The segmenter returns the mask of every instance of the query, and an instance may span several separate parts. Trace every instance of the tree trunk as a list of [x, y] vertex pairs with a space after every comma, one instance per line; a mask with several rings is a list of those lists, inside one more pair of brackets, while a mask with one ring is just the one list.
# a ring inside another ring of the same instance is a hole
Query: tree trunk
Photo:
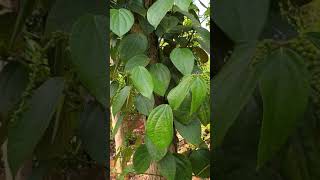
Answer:
[[[114, 138], [115, 140], [115, 151], [117, 155], [120, 151], [121, 146], [123, 145], [124, 139], [124, 133], [123, 124], [121, 123], [119, 128], [118, 129], [117, 133], [116, 133]], [[121, 159], [121, 157], [119, 157], [115, 163], [114, 169], [117, 174], [122, 172]], [[114, 128], [119, 118], [120, 114], [121, 113], [117, 113], [114, 117], [111, 113], [112, 121], [112, 128]]]
[[[154, 32], [148, 35], [149, 48], [148, 51], [148, 55], [151, 60], [150, 63], [153, 64], [158, 63], [159, 61], [159, 47], [158, 38]], [[143, 175], [146, 176], [141, 179], [145, 180], [163, 180], [166, 178], [161, 177], [156, 163], [152, 163], [146, 173], [151, 175]], [[156, 105], [159, 105], [164, 103], [164, 101], [162, 97], [157, 97], [156, 95], [155, 100]], [[172, 152], [176, 152], [175, 137], [176, 137], [174, 134], [174, 139], [173, 144], [169, 147], [169, 151]], [[153, 4], [154, 0], [145, 0], [145, 7], [148, 8]]]

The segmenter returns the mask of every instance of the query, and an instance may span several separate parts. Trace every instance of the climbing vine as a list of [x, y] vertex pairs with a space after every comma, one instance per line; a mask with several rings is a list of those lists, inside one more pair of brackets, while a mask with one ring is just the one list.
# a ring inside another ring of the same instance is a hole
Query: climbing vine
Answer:
[[[167, 0], [150, 1], [146, 0], [131, 0], [127, 1], [115, 1], [111, 3], [110, 16], [111, 41], [110, 46], [111, 59], [110, 60], [111, 114], [114, 118], [112, 129], [112, 138], [115, 142], [115, 150], [111, 158], [116, 166], [118, 160], [122, 162], [120, 167], [111, 168], [111, 173], [120, 179], [128, 175], [142, 175], [164, 177], [168, 179], [186, 179], [191, 180], [193, 175], [204, 178], [209, 177], [210, 164], [207, 158], [210, 154], [210, 139], [202, 137], [202, 132], [210, 126], [210, 61], [209, 57], [210, 41], [209, 32], [205, 24], [201, 26], [201, 21], [208, 22], [209, 18], [205, 13], [200, 14], [199, 9], [193, 1]], [[132, 140], [120, 142], [119, 136], [122, 132], [125, 139], [129, 138]], [[208, 15], [209, 3], [205, 7]]]

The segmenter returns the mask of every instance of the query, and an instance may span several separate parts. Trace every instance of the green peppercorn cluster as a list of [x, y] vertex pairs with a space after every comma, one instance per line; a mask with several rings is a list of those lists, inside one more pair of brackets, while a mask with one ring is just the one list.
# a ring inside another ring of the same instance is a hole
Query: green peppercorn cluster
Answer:
[[49, 67], [45, 66], [47, 65], [46, 59], [45, 59], [42, 54], [42, 50], [39, 44], [35, 41], [30, 39], [26, 39], [26, 50], [23, 58], [27, 60], [26, 62], [29, 62], [25, 65], [27, 66], [29, 70], [28, 79], [28, 83], [23, 93], [22, 93], [18, 107], [12, 114], [10, 121], [12, 122], [16, 121], [23, 112], [28, 108], [27, 104], [27, 100], [31, 97], [32, 94], [34, 89], [49, 76]]
[[203, 73], [200, 75], [202, 79], [206, 82], [208, 90], [207, 88], [207, 91], [209, 94], [210, 92], [210, 73]]
[[[310, 41], [302, 35], [293, 39], [283, 42], [272, 40], [264, 40], [258, 43], [252, 60], [252, 65], [262, 61], [264, 59], [270, 54], [279, 48], [282, 47], [288, 48], [294, 51], [301, 56], [305, 63], [310, 73], [311, 77], [310, 81], [312, 89], [312, 100], [315, 105], [320, 108], [320, 50]], [[319, 113], [319, 119], [320, 117], [320, 111]]]
[[290, 49], [294, 50], [298, 54], [304, 59], [309, 71], [310, 71], [311, 77], [312, 96], [312, 100], [316, 105], [320, 107], [320, 50], [311, 42], [307, 39], [305, 37], [301, 36], [290, 41], [288, 45]]
[[28, 32], [39, 33], [42, 31], [44, 26], [43, 26], [45, 14], [44, 13], [41, 9], [36, 9], [38, 10], [33, 11], [30, 17], [27, 18], [26, 21], [25, 25], [26, 29]]
[[255, 64], [262, 61], [264, 59], [272, 52], [280, 47], [279, 42], [278, 44], [275, 40], [269, 39], [265, 39], [258, 43], [256, 47], [255, 52], [252, 59], [252, 64]]

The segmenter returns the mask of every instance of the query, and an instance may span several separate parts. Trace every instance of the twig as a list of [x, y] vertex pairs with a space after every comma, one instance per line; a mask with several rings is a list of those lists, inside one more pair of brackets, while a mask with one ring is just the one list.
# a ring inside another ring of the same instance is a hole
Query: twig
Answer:
[[205, 170], [211, 165], [209, 164], [203, 168], [198, 174], [197, 172], [197, 175], [202, 174], [200, 173], [204, 172], [204, 170]]
[[[131, 172], [127, 173], [129, 174], [138, 175], [148, 175], [153, 176], [164, 177], [162, 176], [157, 174], [145, 173], [136, 174]], [[120, 175], [123, 173], [115, 172], [110, 172], [116, 174]]]
[[203, 7], [207, 9], [208, 7], [204, 5], [204, 3], [200, 0], [198, 0], [199, 2]]

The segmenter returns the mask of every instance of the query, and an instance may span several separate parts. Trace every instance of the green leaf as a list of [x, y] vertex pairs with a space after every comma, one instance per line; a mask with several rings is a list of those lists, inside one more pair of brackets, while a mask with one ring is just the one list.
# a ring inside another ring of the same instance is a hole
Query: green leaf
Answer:
[[146, 16], [147, 11], [144, 6], [144, 1], [142, 0], [133, 0], [129, 1], [129, 3], [128, 8], [134, 12], [139, 14], [144, 17]]
[[199, 18], [194, 16], [194, 14], [187, 12], [189, 11], [184, 11], [179, 8], [180, 7], [174, 6], [173, 9], [174, 12], [178, 12], [182, 14], [191, 20], [193, 26], [197, 27], [201, 26], [199, 19]]
[[81, 81], [84, 85], [89, 91], [100, 103], [106, 107], [108, 102], [107, 97], [109, 93], [108, 83], [107, 64], [108, 55], [107, 26], [108, 19], [103, 16], [99, 16], [85, 15], [78, 20], [74, 25], [72, 29], [72, 34], [70, 38], [70, 46], [72, 58], [72, 61], [75, 67]]
[[174, 122], [175, 126], [181, 136], [188, 142], [195, 145], [200, 145], [198, 144], [202, 143], [201, 134], [201, 124], [199, 120], [197, 119], [193, 119], [189, 124], [185, 125], [180, 123], [181, 122], [175, 121]]
[[210, 106], [209, 99], [211, 98], [207, 97], [207, 101], [206, 99], [203, 104], [202, 103], [197, 114], [199, 118], [199, 119], [204, 126], [207, 126], [210, 122]]
[[126, 62], [133, 57], [137, 55], [144, 54], [148, 47], [148, 42], [147, 38], [144, 34], [140, 33], [135, 33], [125, 36], [120, 42], [119, 49], [120, 59], [125, 62]]
[[[107, 14], [106, 13], [106, 7], [108, 7], [108, 2], [106, 1], [95, 1], [81, 0], [77, 0], [76, 2], [73, 0], [55, 0], [55, 3], [49, 13], [46, 23], [46, 34], [57, 31], [71, 32], [73, 24], [77, 21], [77, 19], [86, 14], [103, 15]], [[108, 27], [108, 23], [106, 22], [107, 25], [104, 27], [107, 28]]]
[[50, 122], [58, 104], [63, 92], [64, 86], [64, 82], [62, 78], [50, 78], [35, 91], [30, 100], [25, 106], [29, 108], [26, 111], [22, 113], [20, 118], [15, 120], [12, 125], [9, 129], [8, 140], [8, 159], [10, 168], [13, 175], [15, 175], [19, 169], [23, 164], [32, 154], [36, 146], [45, 132]]
[[307, 70], [303, 59], [293, 51], [286, 49], [280, 49], [270, 55], [267, 59], [269, 63], [262, 75], [262, 78], [260, 82], [260, 89], [263, 101], [263, 119], [259, 145], [258, 154], [258, 167], [261, 167], [277, 153], [286, 142], [288, 138], [294, 131], [297, 126], [299, 121], [303, 120], [303, 116], [307, 106], [310, 93], [310, 86], [308, 82], [308, 70]]
[[181, 10], [189, 12], [188, 11], [188, 7], [189, 9], [190, 3], [193, 1], [191, 0], [174, 0], [174, 4], [180, 8]]
[[194, 114], [190, 114], [191, 104], [192, 99], [191, 94], [192, 93], [188, 93], [187, 95], [181, 104], [178, 109], [173, 111], [175, 120], [176, 120], [183, 124], [187, 125], [193, 120], [197, 118], [195, 112]]
[[216, 1], [212, 4], [214, 15], [213, 19], [218, 26], [234, 41], [238, 43], [245, 42], [252, 42], [257, 40], [260, 34], [264, 27], [265, 23], [267, 19], [269, 8], [269, 0], [225, 0], [221, 1]]
[[197, 149], [199, 150], [192, 151], [192, 152], [189, 158], [192, 165], [192, 168], [195, 175], [202, 178], [209, 178], [210, 176], [210, 156], [211, 154], [209, 150], [207, 149]]
[[142, 29], [145, 34], [149, 34], [154, 31], [154, 27], [148, 22], [148, 20], [143, 17], [139, 16], [138, 18], [139, 22], [139, 26], [140, 25]]
[[136, 66], [131, 72], [131, 80], [132, 80], [135, 87], [142, 95], [148, 98], [151, 98], [153, 91], [154, 86], [152, 78], [150, 74], [146, 68], [142, 66]]
[[200, 77], [195, 77], [192, 83], [191, 87], [192, 99], [191, 106], [191, 110], [190, 112], [191, 114], [196, 112], [204, 101], [207, 96], [208, 92], [208, 90], [206, 82]]
[[184, 77], [180, 83], [174, 88], [170, 91], [167, 97], [169, 103], [171, 107], [175, 110], [177, 110], [180, 106], [183, 101], [189, 92], [193, 78], [190, 74], [189, 76]]
[[137, 55], [128, 60], [128, 61], [125, 66], [125, 71], [130, 72], [133, 68], [137, 66], [141, 66], [145, 67], [149, 64], [150, 60], [149, 57], [143, 54], [139, 54], [141, 55]]
[[157, 148], [152, 142], [148, 136], [146, 134], [145, 139], [145, 143], [147, 147], [149, 153], [152, 159], [152, 160], [159, 161], [165, 156], [167, 152], [167, 148]]
[[148, 152], [146, 145], [143, 144], [138, 147], [133, 156], [133, 165], [136, 172], [140, 173], [144, 173], [149, 167], [151, 162], [151, 158]]
[[157, 64], [152, 64], [149, 69], [151, 75], [154, 83], [154, 92], [159, 95], [162, 96], [164, 96], [168, 87], [170, 82], [171, 76], [169, 69], [164, 65], [160, 63], [155, 63]]
[[152, 95], [151, 94], [151, 99], [148, 98], [139, 94], [139, 95], [135, 97], [134, 104], [137, 109], [140, 113], [145, 115], [148, 116], [153, 109], [155, 104], [154, 96]]
[[197, 56], [201, 63], [207, 63], [209, 59], [208, 55], [205, 50], [199, 47], [193, 47], [192, 50], [196, 56]]
[[176, 171], [175, 180], [188, 180], [192, 179], [192, 167], [191, 163], [188, 158], [181, 154], [177, 154], [175, 153], [174, 155], [176, 163]]
[[51, 159], [55, 159], [64, 155], [70, 146], [70, 140], [74, 135], [74, 131], [77, 126], [78, 121], [80, 116], [80, 111], [70, 111], [69, 108], [63, 108], [67, 105], [64, 104], [69, 100], [64, 94], [60, 99], [55, 112], [54, 119], [51, 121], [49, 126], [35, 149], [34, 154], [37, 158], [37, 160], [42, 161], [47, 161]]
[[146, 133], [147, 135], [155, 146], [160, 149], [168, 147], [171, 143], [173, 138], [173, 115], [172, 110], [170, 106], [166, 104], [162, 104], [153, 109], [149, 116], [148, 115]]
[[150, 24], [156, 29], [157, 27], [160, 23], [163, 18], [164, 18], [168, 11], [170, 11], [174, 3], [174, 0], [158, 0], [148, 9], [147, 14], [147, 18]]
[[197, 40], [200, 44], [201, 47], [209, 54], [210, 54], [210, 32], [206, 29], [202, 27], [194, 27], [196, 31], [199, 36], [197, 39]]
[[112, 140], [114, 138], [120, 127], [120, 126], [122, 123], [125, 115], [124, 114], [120, 114], [119, 118], [118, 118], [116, 123], [112, 131], [111, 138], [112, 136]]
[[0, 92], [1, 96], [0, 107], [0, 121], [2, 116], [3, 118], [8, 115], [8, 111], [12, 109], [16, 103], [18, 103], [21, 96], [28, 83], [28, 71], [25, 67], [20, 64], [14, 62], [8, 64], [4, 67], [0, 73]]
[[80, 120], [80, 137], [82, 141], [81, 141], [86, 151], [94, 161], [95, 161], [100, 165], [105, 165], [107, 161], [107, 154], [105, 150], [108, 148], [107, 145], [106, 137], [107, 133], [107, 112], [104, 111], [102, 107], [97, 104], [91, 103], [93, 104], [87, 104], [84, 109], [84, 111]]
[[121, 8], [122, 9], [111, 9], [110, 12], [110, 30], [118, 36], [121, 37], [125, 34], [130, 30], [134, 23], [134, 17], [132, 13], [129, 10]]
[[179, 22], [179, 19], [177, 17], [173, 16], [165, 16], [162, 20], [159, 27], [158, 26], [157, 31], [160, 30], [162, 34], [161, 35], [164, 33], [166, 33], [170, 32], [170, 30], [177, 26]]
[[134, 165], [129, 165], [125, 167], [122, 172], [117, 178], [119, 178], [116, 180], [125, 180], [125, 177], [130, 173], [134, 173], [135, 172], [133, 166]]
[[119, 88], [119, 83], [116, 81], [112, 81], [110, 85], [110, 99], [112, 99], [116, 94]]
[[129, 95], [131, 90], [131, 86], [126, 86], [122, 89], [121, 89], [119, 93], [115, 95], [116, 96], [112, 99], [114, 99], [112, 103], [112, 114], [114, 115], [118, 113], [120, 111]]
[[159, 161], [158, 165], [159, 169], [161, 175], [167, 178], [167, 180], [173, 180], [175, 179], [176, 171], [176, 161], [174, 156], [169, 152], [168, 152], [164, 158], [160, 161]]
[[0, 107], [0, 124], [1, 122], [0, 131], [0, 144], [4, 144], [3, 143], [7, 137], [7, 132], [9, 121], [10, 115], [10, 111], [14, 109], [18, 103], [22, 94], [27, 86], [28, 80], [28, 70], [23, 66], [22, 65], [15, 62], [11, 62], [4, 66], [1, 72], [0, 73], [0, 92], [1, 96]]
[[183, 75], [187, 75], [191, 74], [192, 71], [194, 66], [194, 62], [195, 58], [191, 50], [187, 48], [175, 48], [170, 54], [170, 58], [173, 63], [175, 66]]
[[214, 109], [213, 114], [215, 114], [215, 118], [220, 120], [214, 121], [213, 130], [216, 141], [216, 146], [220, 146], [222, 143], [225, 136], [239, 114], [240, 112], [247, 103], [257, 85], [259, 78], [260, 74], [256, 67], [250, 67], [250, 59], [254, 50], [254, 46], [249, 44], [245, 44], [240, 46], [236, 46], [233, 53], [228, 62], [216, 77], [214, 78], [212, 83], [215, 93], [213, 93], [214, 98], [213, 105]]

